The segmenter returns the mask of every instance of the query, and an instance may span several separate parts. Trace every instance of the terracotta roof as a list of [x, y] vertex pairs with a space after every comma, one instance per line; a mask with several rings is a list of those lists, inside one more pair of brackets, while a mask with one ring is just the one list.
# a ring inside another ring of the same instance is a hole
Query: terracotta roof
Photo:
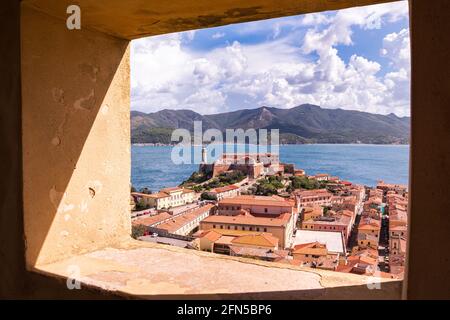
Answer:
[[203, 220], [202, 223], [216, 223], [244, 225], [259, 226], [285, 226], [289, 220], [291, 215], [290, 213], [285, 213], [276, 218], [271, 218], [257, 217], [245, 215], [231, 216], [226, 216], [218, 215], [210, 216]]
[[365, 233], [358, 233], [357, 238], [358, 241], [363, 240], [376, 241], [378, 244], [378, 237], [376, 237], [373, 235]]
[[344, 215], [335, 214], [334, 216], [330, 217], [321, 217], [304, 221], [304, 223], [312, 224], [325, 225], [342, 225], [346, 226], [350, 223], [351, 219], [351, 217]]
[[342, 210], [341, 210], [337, 212], [337, 214], [341, 214], [345, 216], [352, 217], [353, 217], [354, 213], [352, 211], [348, 210], [344, 210], [346, 209]]
[[322, 214], [323, 212], [323, 207], [319, 206], [316, 206], [312, 207], [305, 207], [303, 212], [306, 214], [314, 214], [312, 213]]
[[325, 189], [317, 189], [315, 190], [303, 190], [293, 192], [298, 196], [301, 197], [306, 197], [325, 196], [332, 196], [332, 193]]
[[182, 191], [184, 193], [190, 193], [195, 192], [192, 190], [179, 187], [172, 187], [170, 188], [166, 188], [162, 189], [158, 192], [157, 193], [147, 194], [136, 192], [131, 193], [131, 195], [136, 196], [151, 198], [165, 198], [170, 197], [170, 192], [178, 191]]
[[324, 173], [318, 173], [320, 174], [316, 174], [315, 177], [328, 177], [331, 175]]
[[[246, 235], [258, 234], [265, 233], [263, 232], [257, 231], [237, 230], [230, 229], [226, 229], [212, 228], [214, 229], [204, 230], [203, 229], [203, 233], [209, 232], [210, 231], [214, 231], [222, 235], [223, 235], [236, 236], [234, 237]], [[272, 235], [271, 233], [267, 233], [267, 234]]]
[[385, 183], [380, 181], [377, 185], [377, 188], [398, 188], [407, 189], [407, 185], [397, 184], [393, 184]]
[[179, 187], [167, 187], [169, 188], [164, 188], [159, 191], [164, 192], [168, 193], [166, 192], [182, 191], [183, 188]]
[[300, 266], [302, 262], [301, 260], [297, 259], [287, 259], [283, 257], [280, 257], [276, 259], [275, 258], [274, 262], [286, 264], [297, 266]]
[[405, 225], [391, 225], [390, 223], [389, 227], [389, 231], [407, 231], [407, 226]]
[[287, 260], [286, 258], [288, 254], [288, 251], [284, 250], [274, 250], [262, 248], [253, 248], [249, 247], [235, 246], [231, 245], [230, 248], [231, 252], [239, 256], [249, 256], [274, 259], [273, 260], [273, 261], [282, 260]]
[[178, 230], [184, 226], [197, 218], [202, 215], [206, 212], [211, 210], [211, 209], [215, 205], [209, 204], [202, 207], [195, 209], [192, 211], [184, 214], [178, 215], [167, 221], [160, 224], [155, 227], [159, 229], [165, 230], [170, 233], [174, 232]]
[[219, 193], [235, 190], [240, 188], [233, 184], [231, 185], [226, 186], [222, 187], [219, 187], [212, 190], [212, 192]]
[[326, 245], [318, 242], [314, 242], [310, 243], [307, 243], [295, 245], [293, 249], [293, 254], [304, 254], [323, 255], [327, 255], [328, 251]]
[[156, 215], [147, 217], [139, 218], [136, 219], [132, 221], [132, 224], [135, 225], [140, 225], [151, 226], [157, 223], [167, 219], [173, 217], [172, 215], [166, 212], [163, 212]]
[[278, 197], [262, 196], [244, 195], [231, 198], [223, 199], [219, 201], [219, 205], [246, 205], [269, 206], [275, 206], [288, 207], [292, 207], [292, 205], [289, 201], [283, 200], [285, 199]]
[[232, 236], [228, 236], [222, 235], [220, 238], [215, 241], [216, 244], [229, 245], [231, 245], [233, 240], [236, 238]]
[[366, 248], [364, 249], [358, 248], [358, 250], [354, 252], [352, 252], [352, 256], [368, 256], [375, 259], [378, 259], [379, 256], [378, 251], [377, 249], [370, 248]]
[[220, 233], [216, 232], [213, 230], [212, 230], [204, 233], [201, 237], [201, 238], [205, 238], [212, 242], [214, 242], [219, 239], [219, 238], [223, 236]]
[[378, 259], [367, 256], [363, 256], [359, 255], [355, 256], [356, 255], [351, 255], [347, 258], [348, 262], [359, 263], [363, 263], [371, 265], [377, 265], [378, 263]]
[[406, 222], [408, 219], [408, 217], [407, 212], [403, 211], [395, 210], [390, 210], [389, 213], [389, 220], [390, 222], [395, 221], [402, 221]]
[[372, 230], [374, 229], [379, 230], [380, 228], [380, 221], [370, 218], [365, 218], [361, 220], [359, 225], [358, 230]]
[[236, 244], [243, 245], [248, 245], [266, 247], [278, 247], [278, 242], [279, 242], [278, 238], [275, 237], [270, 234], [264, 233], [258, 233], [260, 234], [245, 235], [234, 238], [231, 242], [236, 245]]
[[135, 193], [131, 193], [131, 195], [136, 196], [150, 198], [164, 198], [169, 197], [169, 194], [162, 192], [155, 193], [149, 194], [140, 193], [134, 192]]

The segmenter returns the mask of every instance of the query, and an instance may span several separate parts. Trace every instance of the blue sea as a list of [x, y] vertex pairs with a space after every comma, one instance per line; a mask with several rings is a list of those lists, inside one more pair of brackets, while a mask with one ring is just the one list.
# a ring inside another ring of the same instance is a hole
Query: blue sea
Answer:
[[[408, 184], [409, 146], [401, 145], [361, 145], [355, 144], [351, 145], [333, 144], [310, 144], [308, 145], [287, 145], [279, 147], [281, 161], [287, 163], [294, 163], [297, 168], [306, 170], [307, 174], [327, 173], [355, 183], [373, 186], [380, 180], [390, 183]], [[189, 177], [193, 171], [198, 170], [198, 164], [174, 164], [171, 157], [173, 146], [143, 146], [133, 145], [131, 149], [132, 161], [131, 177], [133, 186], [138, 189], [148, 186], [153, 192], [165, 187], [178, 185]], [[209, 161], [216, 159], [222, 152], [218, 152]], [[193, 147], [196, 151], [200, 152], [202, 147]]]

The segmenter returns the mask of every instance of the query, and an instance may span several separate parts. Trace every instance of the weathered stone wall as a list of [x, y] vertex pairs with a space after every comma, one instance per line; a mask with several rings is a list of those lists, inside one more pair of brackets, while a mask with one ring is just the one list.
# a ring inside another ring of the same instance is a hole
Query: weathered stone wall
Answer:
[[[448, 33], [450, 29], [450, 1], [446, 0], [425, 1], [421, 0], [412, 0], [410, 13], [412, 61], [411, 147], [410, 168], [409, 242], [407, 286], [407, 297], [413, 299], [450, 299], [450, 250], [448, 250], [450, 223], [448, 211], [450, 204], [450, 132], [450, 43]], [[430, 271], [437, 267], [437, 272]]]
[[26, 245], [26, 257], [28, 266], [50, 262], [115, 243], [129, 236], [131, 227], [130, 222], [129, 190], [130, 182], [129, 47], [128, 41], [119, 39], [91, 30], [67, 30], [65, 21], [54, 18], [23, 6], [21, 19], [22, 57], [22, 111], [24, 220]]
[[[189, 1], [185, 0], [158, 1], [154, 0], [143, 1], [139, 0], [78, 0], [82, 11], [82, 23], [90, 28], [125, 39], [133, 39], [148, 36], [189, 30], [214, 27], [222, 25], [266, 19], [278, 17], [330, 10], [336, 10], [356, 6], [362, 6], [372, 4], [396, 1], [399, 0], [222, 0], [218, 1], [204, 0]], [[67, 5], [75, 4], [73, 0], [22, 0], [35, 8], [57, 17], [65, 18]]]

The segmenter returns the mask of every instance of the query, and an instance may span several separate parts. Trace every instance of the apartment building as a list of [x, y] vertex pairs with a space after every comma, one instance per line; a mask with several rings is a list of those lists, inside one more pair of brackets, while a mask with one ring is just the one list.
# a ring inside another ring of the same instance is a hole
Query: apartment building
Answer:
[[216, 215], [210, 216], [200, 222], [200, 228], [202, 231], [206, 231], [214, 229], [238, 231], [248, 231], [270, 233], [279, 240], [279, 246], [282, 248], [286, 248], [290, 247], [291, 240], [294, 228], [295, 221], [292, 213], [287, 212], [273, 218], [265, 217], [256, 217], [248, 213], [234, 216], [228, 215]]
[[378, 250], [371, 248], [362, 248], [356, 247], [347, 258], [346, 264], [340, 264], [336, 269], [336, 271], [350, 273], [352, 273], [371, 276], [378, 272]]
[[363, 248], [369, 248], [378, 249], [379, 239], [377, 236], [367, 233], [363, 232], [359, 232], [357, 236], [357, 239], [358, 247]]
[[323, 216], [323, 207], [317, 206], [313, 206], [315, 207], [307, 207], [303, 208], [301, 214], [303, 222], [304, 221], [315, 219], [319, 218]]
[[330, 216], [318, 217], [320, 218], [306, 220], [302, 222], [302, 229], [307, 230], [323, 231], [334, 232], [341, 232], [346, 240], [348, 240], [354, 220], [352, 214], [348, 212], [340, 212]]
[[272, 217], [285, 213], [297, 213], [295, 205], [295, 201], [276, 196], [264, 196], [244, 195], [223, 199], [218, 202], [218, 215], [231, 215], [229, 216], [241, 215], [245, 210], [255, 216]]
[[370, 235], [378, 239], [379, 239], [381, 227], [381, 222], [378, 220], [367, 217], [363, 217], [360, 222], [358, 228], [358, 236], [363, 233], [369, 235]]
[[214, 205], [209, 204], [204, 206], [191, 210], [168, 219], [161, 223], [153, 225], [154, 227], [162, 231], [173, 234], [184, 235], [188, 235], [194, 231], [195, 229], [199, 227], [201, 221], [207, 217], [208, 217]]
[[331, 253], [328, 249], [326, 243], [315, 242], [310, 242], [312, 243], [298, 244], [293, 248], [292, 253], [294, 260], [300, 261], [302, 266], [307, 266], [329, 270], [335, 270], [339, 263], [339, 253]]
[[203, 231], [198, 235], [199, 237], [200, 250], [240, 257], [250, 258], [267, 261], [288, 261], [291, 257], [288, 250], [279, 249], [279, 240], [271, 234], [267, 233], [244, 231], [239, 231], [219, 229], [214, 229], [207, 231]]
[[300, 207], [325, 206], [331, 205], [331, 199], [334, 195], [326, 189], [318, 189], [316, 190], [305, 190], [293, 192], [296, 198]]
[[407, 185], [397, 184], [392, 184], [386, 183], [383, 181], [378, 181], [377, 186], [376, 188], [381, 190], [385, 192], [392, 191], [393, 191], [398, 194], [403, 195], [407, 193], [408, 187]]
[[230, 198], [235, 197], [240, 195], [240, 188], [233, 184], [227, 186], [215, 188], [209, 191], [208, 194], [211, 196], [213, 196], [219, 201], [226, 198]]
[[141, 199], [148, 205], [157, 209], [158, 210], [164, 209], [168, 209], [174, 207], [185, 205], [191, 203], [195, 200], [195, 192], [191, 190], [179, 187], [172, 187], [170, 188], [161, 189], [158, 193], [151, 194], [137, 193], [136, 192], [132, 193], [133, 198]]
[[137, 218], [132, 221], [132, 226], [142, 225], [151, 228], [155, 231], [160, 231], [164, 233], [168, 233], [182, 235], [188, 235], [198, 227], [201, 221], [210, 215], [214, 205], [210, 204], [207, 205], [188, 210], [176, 215], [166, 212], [162, 212], [155, 215]]

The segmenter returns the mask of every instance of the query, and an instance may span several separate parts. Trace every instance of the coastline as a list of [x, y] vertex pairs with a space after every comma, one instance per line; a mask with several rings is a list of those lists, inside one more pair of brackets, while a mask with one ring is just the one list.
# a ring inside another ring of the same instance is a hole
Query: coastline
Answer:
[[[410, 144], [378, 144], [358, 143], [304, 143], [300, 144], [281, 144], [277, 146], [291, 146], [312, 145], [339, 145], [346, 146], [344, 145], [359, 146], [410, 146]], [[178, 145], [179, 144], [174, 144], [152, 143], [131, 143], [132, 146], [145, 146], [160, 147], [164, 146], [171, 147]], [[190, 145], [193, 147], [201, 147], [204, 145]], [[209, 144], [211, 143], [207, 144], [205, 145], [211, 145]]]

